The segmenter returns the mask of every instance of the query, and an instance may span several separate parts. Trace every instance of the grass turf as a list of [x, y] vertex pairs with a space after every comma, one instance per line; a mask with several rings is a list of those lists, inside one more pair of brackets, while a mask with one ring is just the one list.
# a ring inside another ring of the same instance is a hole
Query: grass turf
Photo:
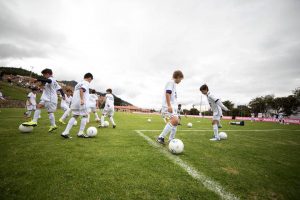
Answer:
[[[117, 129], [100, 129], [96, 138], [88, 139], [75, 138], [79, 126], [75, 126], [71, 133], [73, 139], [65, 140], [59, 136], [65, 126], [61, 125], [57, 131], [51, 134], [47, 133], [49, 122], [47, 115], [44, 111], [38, 125], [31, 134], [21, 134], [18, 130], [18, 125], [23, 122], [22, 109], [2, 109], [0, 113], [0, 199], [145, 199], [220, 199], [215, 193], [208, 190], [191, 177], [182, 169], [160, 153], [157, 149], [153, 148], [133, 130], [161, 130], [164, 125], [160, 117], [125, 113], [116, 113], [115, 120], [118, 125]], [[212, 135], [210, 121], [206, 119], [188, 118], [183, 118], [183, 123], [192, 122], [194, 127], [189, 129], [185, 126], [179, 127], [177, 137], [183, 140], [185, 147], [184, 153], [178, 156], [198, 170], [219, 183], [228, 191], [242, 199], [297, 199], [300, 195], [300, 156], [300, 130], [299, 126], [293, 125], [288, 126], [270, 123], [247, 123], [245, 127], [227, 125], [227, 121], [223, 121], [223, 130], [227, 130], [228, 140], [215, 143], [208, 140]], [[142, 132], [152, 139], [159, 134], [159, 131]], [[57, 119], [61, 115], [61, 111], [55, 114]], [[93, 122], [87, 126], [96, 126], [97, 124]], [[146, 118], [151, 118], [152, 122], [148, 123]]]

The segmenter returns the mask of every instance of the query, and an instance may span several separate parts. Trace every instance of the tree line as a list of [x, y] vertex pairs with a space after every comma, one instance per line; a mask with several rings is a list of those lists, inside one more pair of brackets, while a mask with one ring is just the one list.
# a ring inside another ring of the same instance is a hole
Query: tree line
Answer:
[[[257, 117], [258, 113], [262, 113], [265, 116], [273, 116], [281, 113], [286, 116], [289, 116], [297, 113], [300, 106], [300, 87], [293, 90], [292, 94], [285, 97], [276, 97], [273, 95], [267, 95], [254, 98], [250, 101], [248, 105], [239, 105], [235, 107], [233, 102], [229, 100], [224, 101], [223, 104], [231, 111], [223, 112], [223, 116], [233, 116], [246, 117], [250, 117], [252, 112]], [[200, 111], [194, 106], [189, 110], [185, 109], [182, 111], [186, 114], [195, 115], [199, 115]], [[206, 111], [200, 113], [205, 116], [210, 116], [213, 114], [211, 110]]]

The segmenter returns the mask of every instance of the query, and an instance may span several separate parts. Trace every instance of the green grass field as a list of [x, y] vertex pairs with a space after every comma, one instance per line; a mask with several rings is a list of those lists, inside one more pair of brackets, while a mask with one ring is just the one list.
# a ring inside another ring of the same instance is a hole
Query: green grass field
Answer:
[[[214, 191], [207, 189], [202, 182], [195, 179], [181, 167], [173, 162], [166, 154], [162, 152], [163, 146], [154, 147], [134, 130], [145, 130], [140, 132], [154, 141], [164, 124], [160, 116], [153, 116], [124, 113], [116, 113], [115, 120], [118, 125], [117, 129], [108, 128], [100, 129], [96, 138], [82, 139], [75, 137], [78, 126], [74, 127], [71, 133], [74, 139], [68, 140], [61, 138], [60, 134], [64, 128], [62, 124], [54, 134], [47, 133], [49, 122], [47, 115], [44, 111], [38, 125], [31, 134], [23, 134], [18, 131], [18, 126], [23, 120], [23, 109], [2, 109], [0, 113], [0, 199], [165, 199], [220, 199], [219, 195]], [[300, 195], [300, 126], [268, 123], [247, 123], [245, 127], [229, 126], [227, 121], [223, 121], [223, 129], [228, 135], [228, 140], [219, 142], [208, 141], [212, 134], [210, 123], [208, 119], [183, 118], [183, 123], [192, 122], [194, 127], [190, 129], [185, 126], [178, 127], [177, 137], [185, 143], [185, 150], [183, 154], [171, 157], [178, 158], [221, 186], [225, 191], [240, 199], [299, 199]], [[56, 115], [57, 119], [63, 113], [59, 111]], [[87, 126], [97, 126], [94, 122]], [[151, 123], [146, 122], [148, 118], [152, 119]]]

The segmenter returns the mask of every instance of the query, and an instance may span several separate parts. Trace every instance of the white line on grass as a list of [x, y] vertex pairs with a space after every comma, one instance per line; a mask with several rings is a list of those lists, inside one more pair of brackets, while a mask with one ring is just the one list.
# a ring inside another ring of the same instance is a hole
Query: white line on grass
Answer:
[[214, 192], [219, 195], [222, 199], [240, 199], [238, 198], [232, 194], [224, 190], [224, 188], [217, 182], [206, 176], [202, 173], [198, 171], [193, 167], [188, 164], [177, 156], [174, 155], [169, 152], [147, 136], [140, 130], [136, 130], [136, 132], [148, 142], [151, 146], [156, 148], [164, 155], [178, 165], [188, 173], [188, 174], [201, 183], [208, 189]]
[[[220, 129], [220, 131], [235, 132], [264, 132], [281, 131], [300, 131], [300, 130], [296, 130], [280, 129], [261, 129], [247, 130], [243, 129], [239, 130], [235, 129], [236, 130], [230, 130]], [[212, 129], [189, 129], [185, 130], [186, 129], [182, 130], [178, 130], [180, 133], [180, 131], [187, 132], [199, 132], [212, 131]], [[162, 131], [160, 130], [138, 130], [137, 131], [147, 132], [158, 131]]]

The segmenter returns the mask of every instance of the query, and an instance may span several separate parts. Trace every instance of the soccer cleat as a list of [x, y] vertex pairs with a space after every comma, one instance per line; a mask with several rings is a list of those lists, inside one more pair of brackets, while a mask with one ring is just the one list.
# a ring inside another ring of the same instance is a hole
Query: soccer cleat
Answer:
[[49, 130], [47, 131], [50, 133], [58, 128], [56, 125], [54, 126], [50, 126]]
[[33, 126], [33, 127], [37, 126], [37, 122], [31, 121], [27, 122], [21, 124], [24, 126]]
[[96, 118], [95, 120], [96, 122], [100, 122], [101, 121], [100, 118]]
[[222, 128], [222, 125], [220, 124], [219, 123], [218, 128]]
[[66, 139], [71, 139], [73, 137], [71, 137], [67, 134], [65, 135], [61, 134], [62, 137]]
[[100, 124], [99, 123], [98, 128], [104, 128], [104, 126]]
[[88, 138], [90, 137], [85, 134], [80, 134], [82, 135], [76, 135], [80, 138]]
[[77, 135], [78, 137], [83, 138], [88, 138], [90, 137], [86, 135], [83, 131], [79, 131], [79, 133]]
[[116, 125], [113, 125], [113, 128], [116, 128]]
[[210, 141], [220, 141], [220, 138], [214, 138], [216, 137], [212, 138], [211, 137]]
[[164, 138], [158, 137], [157, 140], [157, 142], [161, 144], [166, 144], [164, 142]]
[[59, 119], [59, 122], [63, 124], [64, 125], [65, 125], [67, 124], [63, 121], [65, 120]]

